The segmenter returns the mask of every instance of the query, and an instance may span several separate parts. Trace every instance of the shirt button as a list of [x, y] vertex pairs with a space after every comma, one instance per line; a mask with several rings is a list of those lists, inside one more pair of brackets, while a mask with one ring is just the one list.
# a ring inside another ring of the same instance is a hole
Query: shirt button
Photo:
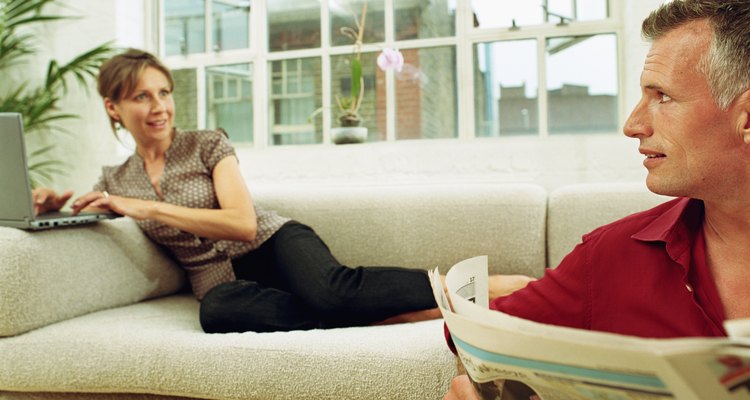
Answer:
[[688, 292], [693, 292], [693, 289], [691, 285], [689, 284], [685, 284], [685, 286]]

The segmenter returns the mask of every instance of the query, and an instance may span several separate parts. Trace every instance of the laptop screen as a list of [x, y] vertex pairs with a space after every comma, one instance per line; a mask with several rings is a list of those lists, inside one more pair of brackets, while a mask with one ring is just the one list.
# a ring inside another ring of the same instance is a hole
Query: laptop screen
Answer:
[[0, 154], [0, 205], [0, 220], [20, 220], [33, 218], [33, 204], [30, 191], [30, 184], [27, 171], [27, 164], [22, 115], [17, 113], [0, 113]]

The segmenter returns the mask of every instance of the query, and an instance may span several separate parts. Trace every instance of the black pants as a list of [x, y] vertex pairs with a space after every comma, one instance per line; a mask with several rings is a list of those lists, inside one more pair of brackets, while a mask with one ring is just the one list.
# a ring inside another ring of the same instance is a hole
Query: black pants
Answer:
[[350, 268], [342, 265], [334, 258], [325, 244], [310, 227], [293, 221], [286, 224], [259, 248], [232, 262], [238, 280], [219, 285], [208, 292], [201, 302], [200, 319], [204, 331], [212, 333], [255, 331], [263, 332], [365, 325], [402, 313], [436, 307], [426, 271], [396, 267], [366, 267]]

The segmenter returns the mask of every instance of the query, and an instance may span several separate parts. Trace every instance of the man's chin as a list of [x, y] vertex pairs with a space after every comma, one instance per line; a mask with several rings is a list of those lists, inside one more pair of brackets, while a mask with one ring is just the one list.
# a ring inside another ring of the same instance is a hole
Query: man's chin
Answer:
[[681, 188], [676, 185], [667, 183], [656, 178], [649, 174], [646, 180], [646, 185], [649, 190], [655, 194], [673, 197], [686, 197], [688, 196]]

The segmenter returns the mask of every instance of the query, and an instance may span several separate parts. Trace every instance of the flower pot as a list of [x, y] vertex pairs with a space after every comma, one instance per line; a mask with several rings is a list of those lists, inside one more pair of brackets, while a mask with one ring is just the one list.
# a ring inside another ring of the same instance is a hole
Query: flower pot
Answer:
[[368, 135], [368, 131], [367, 127], [339, 127], [331, 129], [331, 133], [332, 139], [335, 144], [341, 144], [362, 143], [366, 141]]

